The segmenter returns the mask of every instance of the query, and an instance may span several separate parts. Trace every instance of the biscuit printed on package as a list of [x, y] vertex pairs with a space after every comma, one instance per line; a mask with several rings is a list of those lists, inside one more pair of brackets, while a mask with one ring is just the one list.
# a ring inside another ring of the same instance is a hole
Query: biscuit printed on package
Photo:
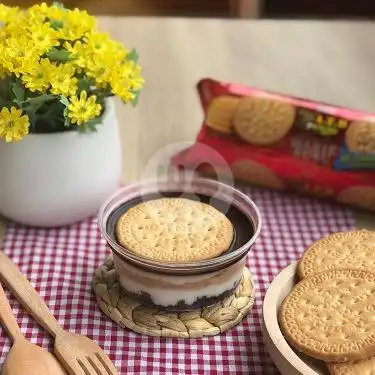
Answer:
[[212, 129], [220, 132], [229, 134], [232, 133], [232, 121], [234, 113], [240, 101], [238, 97], [226, 95], [227, 96], [220, 96], [212, 100], [208, 108], [206, 117], [205, 121], [206, 125]]
[[285, 189], [285, 186], [283, 182], [266, 166], [251, 160], [239, 160], [232, 164], [231, 166], [234, 178], [240, 181], [250, 183], [248, 184], [260, 186], [272, 189], [281, 190]]
[[256, 146], [269, 146], [283, 139], [288, 132], [292, 128], [296, 113], [295, 107], [291, 104], [276, 100], [258, 97], [248, 97], [242, 99], [234, 114], [233, 125], [237, 135], [245, 141]]
[[345, 134], [345, 139], [341, 147], [340, 153], [334, 165], [336, 169], [375, 169], [375, 122], [363, 121], [354, 121], [356, 122], [351, 122]]

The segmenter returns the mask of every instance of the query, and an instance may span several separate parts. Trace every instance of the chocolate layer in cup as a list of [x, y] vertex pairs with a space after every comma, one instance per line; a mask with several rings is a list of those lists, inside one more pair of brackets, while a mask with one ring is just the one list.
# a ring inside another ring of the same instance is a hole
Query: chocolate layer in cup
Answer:
[[136, 267], [122, 260], [118, 256], [114, 255], [114, 263], [117, 271], [120, 284], [125, 292], [134, 299], [147, 306], [176, 311], [189, 310], [208, 306], [220, 302], [225, 298], [232, 294], [241, 280], [245, 262], [245, 258], [227, 268], [208, 273], [197, 275], [174, 275], [150, 272], [145, 269]]

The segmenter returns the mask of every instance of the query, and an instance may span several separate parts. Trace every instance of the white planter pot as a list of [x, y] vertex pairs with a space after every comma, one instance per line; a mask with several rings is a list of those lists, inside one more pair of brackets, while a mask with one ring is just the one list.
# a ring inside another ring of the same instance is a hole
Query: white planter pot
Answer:
[[22, 141], [8, 144], [0, 140], [0, 214], [12, 220], [27, 225], [49, 227], [60, 226], [74, 223], [95, 214], [107, 197], [119, 187], [121, 178], [121, 149], [116, 115], [113, 101], [109, 100], [103, 120], [103, 124], [97, 126], [97, 132], [89, 133], [81, 133], [73, 131], [48, 134], [31, 134], [25, 137]]

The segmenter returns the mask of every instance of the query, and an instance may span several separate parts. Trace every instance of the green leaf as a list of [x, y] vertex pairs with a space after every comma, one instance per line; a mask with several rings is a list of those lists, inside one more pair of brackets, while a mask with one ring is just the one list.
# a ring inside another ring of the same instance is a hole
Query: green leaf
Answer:
[[53, 19], [50, 19], [49, 21], [51, 28], [55, 30], [59, 30], [59, 29], [63, 28], [64, 24], [62, 21]]
[[64, 125], [64, 120], [63, 113], [65, 106], [59, 101], [57, 100], [45, 106], [45, 112], [37, 114], [36, 131], [43, 133], [48, 133], [67, 130]]
[[22, 104], [24, 107], [25, 103], [27, 107], [31, 110], [35, 112], [36, 112], [44, 105], [48, 102], [57, 99], [57, 96], [50, 94], [42, 94], [36, 97], [26, 99]]
[[9, 89], [9, 88], [15, 80], [16, 79], [11, 76], [8, 76], [0, 80], [0, 95], [3, 99], [5, 98], [9, 99], [10, 102], [12, 94]]
[[93, 86], [94, 82], [90, 79], [86, 77], [85, 77], [78, 79], [78, 94], [82, 91], [88, 91], [89, 88]]
[[12, 82], [11, 89], [14, 96], [13, 102], [21, 106], [24, 100], [25, 96], [25, 89], [17, 80], [16, 82]]
[[105, 97], [98, 96], [100, 97], [97, 97], [96, 103], [101, 105], [102, 109], [106, 108], [105, 107]]
[[25, 109], [25, 111], [28, 117], [29, 117], [30, 129], [30, 133], [34, 133], [35, 131], [35, 125], [37, 121], [38, 115], [33, 111], [29, 109]]
[[6, 107], [10, 108], [12, 104], [12, 102], [11, 102], [6, 99], [2, 97], [0, 97], [0, 109], [4, 108], [2, 107]]
[[132, 101], [131, 102], [132, 106], [135, 107], [138, 103], [141, 90], [138, 90], [133, 92], [134, 93], [134, 97]]
[[68, 113], [68, 107], [70, 103], [67, 97], [61, 94], [59, 102], [64, 106], [63, 114], [64, 120], [64, 125], [65, 127], [69, 127], [71, 125], [69, 120]]
[[59, 99], [60, 103], [62, 103], [65, 107], [69, 107], [68, 106], [70, 103], [67, 97], [63, 95], [61, 95], [60, 97], [60, 101]]
[[130, 61], [134, 61], [136, 63], [138, 62], [139, 56], [136, 50], [133, 48], [126, 57], [126, 60]]
[[58, 48], [53, 47], [46, 53], [47, 59], [48, 57], [51, 61], [58, 62], [65, 62], [73, 60], [68, 51], [62, 48], [58, 49]]
[[79, 132], [85, 133], [92, 132], [97, 132], [96, 126], [100, 124], [102, 124], [102, 117], [100, 116], [90, 120], [86, 123], [78, 127]]

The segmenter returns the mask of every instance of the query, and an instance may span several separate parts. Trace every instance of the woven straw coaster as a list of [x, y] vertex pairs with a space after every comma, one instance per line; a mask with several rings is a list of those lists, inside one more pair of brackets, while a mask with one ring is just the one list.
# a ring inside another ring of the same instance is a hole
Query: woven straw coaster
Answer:
[[193, 338], [217, 335], [226, 331], [239, 324], [252, 308], [254, 300], [254, 289], [249, 270], [245, 267], [241, 282], [234, 294], [226, 299], [221, 303], [210, 307], [185, 312], [173, 313], [143, 306], [138, 302], [125, 295], [119, 285], [112, 258], [111, 256], [95, 273], [93, 279], [93, 287], [99, 307], [106, 315], [122, 327], [127, 328], [141, 334], [152, 336], [165, 337]]

